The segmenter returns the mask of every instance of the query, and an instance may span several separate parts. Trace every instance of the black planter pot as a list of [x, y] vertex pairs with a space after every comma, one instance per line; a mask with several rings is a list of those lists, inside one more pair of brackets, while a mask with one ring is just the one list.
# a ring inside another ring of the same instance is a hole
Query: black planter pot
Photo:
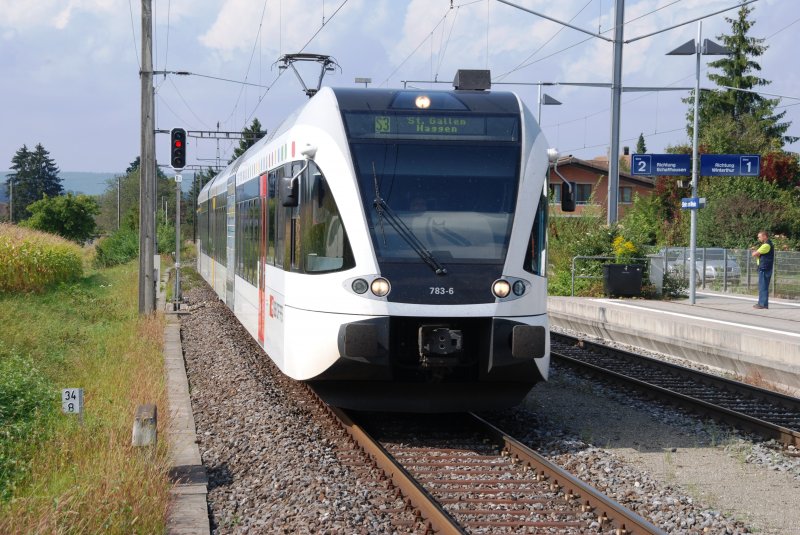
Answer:
[[639, 264], [603, 264], [603, 272], [604, 290], [607, 296], [620, 296], [633, 297], [641, 295], [642, 286], [643, 266]]

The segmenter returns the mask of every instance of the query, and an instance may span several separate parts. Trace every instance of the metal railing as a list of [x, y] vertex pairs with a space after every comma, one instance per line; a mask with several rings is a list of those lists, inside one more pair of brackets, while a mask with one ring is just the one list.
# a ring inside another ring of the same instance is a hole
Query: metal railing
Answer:
[[[743, 249], [697, 248], [695, 263], [696, 284], [698, 289], [708, 289], [725, 293], [758, 295], [758, 282], [757, 263], [750, 250]], [[774, 261], [770, 292], [772, 296], [793, 299], [800, 299], [800, 252], [792, 251], [776, 251]], [[661, 272], [662, 276], [677, 276], [688, 280], [690, 273], [689, 248], [670, 247], [660, 250], [656, 255], [649, 255], [652, 275]]]
[[[758, 276], [756, 259], [751, 256], [751, 251], [744, 249], [697, 248], [695, 264], [697, 289], [708, 290], [735, 294], [758, 295]], [[627, 263], [642, 264], [646, 265], [645, 280], [649, 280], [659, 294], [662, 290], [664, 278], [670, 276], [679, 277], [688, 282], [690, 273], [689, 248], [677, 247], [668, 247], [644, 258], [632, 258]], [[790, 299], [800, 299], [800, 252], [792, 251], [776, 251], [771, 282], [770, 294], [774, 297]], [[571, 295], [574, 296], [576, 280], [587, 279], [599, 280], [603, 278], [601, 264], [615, 262], [615, 256], [574, 256], [571, 265]]]

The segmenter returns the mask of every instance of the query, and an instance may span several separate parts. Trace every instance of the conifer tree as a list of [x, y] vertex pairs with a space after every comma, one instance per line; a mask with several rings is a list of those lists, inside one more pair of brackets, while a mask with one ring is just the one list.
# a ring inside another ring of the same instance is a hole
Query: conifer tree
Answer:
[[[701, 144], [706, 125], [717, 124], [721, 121], [731, 125], [742, 125], [744, 121], [756, 122], [759, 128], [768, 139], [779, 148], [784, 144], [794, 142], [797, 138], [784, 135], [792, 123], [782, 121], [786, 112], [775, 113], [775, 108], [779, 103], [780, 99], [768, 99], [754, 93], [732, 89], [756, 90], [771, 83], [755, 74], [762, 69], [755, 59], [764, 54], [768, 47], [763, 44], [765, 39], [752, 37], [748, 35], [754, 24], [747, 16], [753, 11], [749, 6], [742, 6], [735, 19], [726, 17], [726, 21], [731, 24], [731, 35], [717, 35], [730, 54], [708, 64], [710, 68], [718, 68], [721, 72], [708, 74], [709, 79], [720, 86], [719, 90], [701, 92], [699, 104], [699, 117]], [[691, 105], [687, 114], [688, 124], [687, 131], [692, 134], [693, 96], [683, 100]], [[752, 151], [757, 152], [760, 147], [753, 147]]]
[[232, 157], [229, 163], [233, 162], [237, 158], [243, 154], [260, 139], [266, 135], [266, 131], [261, 130], [263, 127], [257, 118], [255, 118], [250, 127], [245, 127], [242, 131], [243, 137], [240, 141], [239, 146], [235, 149]]
[[6, 188], [6, 194], [10, 201], [10, 221], [19, 221], [21, 212], [20, 206], [25, 206], [20, 202], [25, 202], [24, 199], [28, 197], [26, 184], [29, 174], [29, 164], [30, 152], [25, 144], [16, 153], [12, 158], [12, 164], [10, 168], [12, 172], [7, 175]]
[[36, 197], [36, 201], [46, 196], [51, 197], [62, 195], [64, 192], [59, 175], [59, 169], [47, 150], [39, 143], [36, 146], [31, 156], [31, 166], [34, 178]]
[[10, 218], [14, 221], [19, 221], [30, 217], [26, 207], [46, 195], [52, 197], [60, 195], [64, 192], [58, 175], [59, 170], [49, 153], [41, 144], [37, 144], [32, 152], [24, 145], [13, 155], [11, 168], [13, 172], [8, 175], [6, 186], [9, 197], [13, 186], [13, 213]]
[[640, 135], [637, 141], [636, 150], [636, 154], [643, 154], [647, 152], [647, 150], [643, 133], [640, 133]]

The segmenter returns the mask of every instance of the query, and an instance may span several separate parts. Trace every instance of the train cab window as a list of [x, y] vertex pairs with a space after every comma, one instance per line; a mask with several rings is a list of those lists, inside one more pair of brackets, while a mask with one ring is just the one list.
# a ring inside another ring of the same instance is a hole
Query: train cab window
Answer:
[[[300, 210], [299, 207], [288, 208], [287, 219], [289, 223], [289, 228], [287, 229], [288, 251], [290, 269], [295, 271], [300, 269], [301, 255], [300, 249], [301, 245], [300, 235], [300, 219], [299, 214]], [[300, 173], [306, 163], [303, 161], [296, 161], [291, 163], [289, 174], [293, 177]], [[299, 180], [303, 181], [302, 176]]]
[[315, 163], [311, 162], [303, 178], [301, 220], [303, 251], [303, 268], [306, 273], [319, 273], [337, 271], [354, 267], [355, 263], [351, 248], [344, 228], [339, 210], [325, 177]]
[[526, 250], [526, 254], [523, 267], [526, 272], [541, 276], [546, 276], [546, 235], [548, 215], [548, 202], [544, 192], [542, 192], [536, 212], [534, 222]]

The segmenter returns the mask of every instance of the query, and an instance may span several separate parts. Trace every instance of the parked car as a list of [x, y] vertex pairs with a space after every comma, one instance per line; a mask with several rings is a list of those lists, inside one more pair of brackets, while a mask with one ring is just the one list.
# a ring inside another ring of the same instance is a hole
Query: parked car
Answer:
[[[703, 273], [706, 281], [723, 280], [727, 270], [727, 281], [735, 283], [741, 279], [741, 270], [735, 257], [729, 253], [726, 257], [725, 248], [696, 248], [695, 273], [697, 281], [703, 280]], [[667, 273], [685, 274], [688, 278], [690, 248], [668, 248]], [[659, 254], [663, 256], [667, 251], [660, 249]]]

